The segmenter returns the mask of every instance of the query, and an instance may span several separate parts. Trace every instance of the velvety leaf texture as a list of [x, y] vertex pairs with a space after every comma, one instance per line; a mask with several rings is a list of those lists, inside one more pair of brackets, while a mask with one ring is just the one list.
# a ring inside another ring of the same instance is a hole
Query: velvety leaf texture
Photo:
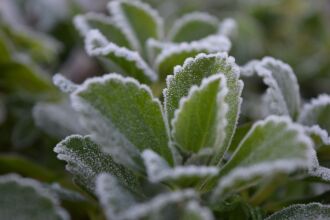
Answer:
[[[153, 97], [149, 88], [140, 84], [135, 80], [131, 78], [124, 78], [116, 74], [111, 74], [101, 77], [87, 80], [71, 97], [75, 109], [83, 114], [92, 121], [93, 116], [89, 115], [92, 111], [97, 112], [106, 127], [99, 132], [110, 131], [108, 139], [111, 142], [110, 136], [117, 132], [117, 138], [121, 138], [125, 139], [126, 143], [133, 146], [140, 151], [150, 148], [161, 155], [171, 164], [173, 163], [172, 154], [168, 146], [169, 139], [167, 126], [164, 119], [162, 109], [159, 100]], [[95, 124], [96, 130], [100, 129], [99, 124]]]
[[225, 137], [225, 133], [224, 133], [227, 123], [226, 115], [229, 107], [225, 101], [225, 96], [227, 95], [228, 91], [226, 84], [226, 79], [222, 74], [217, 74], [203, 80], [200, 87], [194, 86], [190, 89], [188, 96], [181, 99], [179, 108], [175, 111], [175, 116], [172, 121], [172, 132], [173, 140], [178, 147], [185, 151], [197, 153], [199, 151], [204, 148], [210, 148], [216, 151], [221, 147]]
[[95, 185], [96, 177], [100, 174], [104, 172], [110, 173], [116, 177], [121, 183], [129, 188], [133, 191], [138, 191], [139, 185], [137, 178], [134, 173], [130, 171], [122, 165], [116, 163], [110, 155], [102, 152], [100, 147], [91, 140], [88, 136], [84, 137], [78, 135], [74, 135], [68, 137], [57, 145], [54, 150], [58, 154], [58, 158], [67, 162], [66, 168], [69, 172], [73, 174], [75, 182], [83, 188], [93, 194], [95, 189]]

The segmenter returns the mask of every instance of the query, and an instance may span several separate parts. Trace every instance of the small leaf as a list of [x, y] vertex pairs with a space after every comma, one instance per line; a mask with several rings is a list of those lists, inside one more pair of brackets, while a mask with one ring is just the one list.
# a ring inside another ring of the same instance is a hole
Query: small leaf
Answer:
[[217, 34], [219, 26], [219, 22], [217, 18], [207, 13], [199, 12], [194, 12], [185, 15], [177, 20], [175, 22], [172, 28], [169, 32], [168, 39], [173, 42], [188, 42], [202, 39], [210, 35]]
[[310, 126], [312, 127], [305, 126], [305, 130], [308, 135], [310, 136], [314, 143], [315, 149], [318, 150], [322, 147], [330, 147], [330, 137], [327, 131], [321, 128], [317, 125]]
[[226, 84], [226, 78], [220, 74], [216, 74], [204, 79], [199, 87], [195, 86], [191, 87], [188, 95], [180, 100], [179, 107], [175, 112], [175, 115], [171, 122], [172, 128], [172, 135], [175, 145], [179, 147], [181, 150], [189, 152], [198, 153], [201, 149], [208, 148], [212, 149], [216, 152], [219, 152], [219, 148], [223, 147], [222, 144], [225, 138], [225, 130], [227, 123], [226, 115], [228, 110], [228, 106], [225, 100], [228, 90]]
[[94, 56], [100, 58], [104, 65], [111, 71], [115, 71], [115, 70], [124, 75], [133, 77], [137, 79], [143, 83], [149, 83], [157, 80], [157, 76], [154, 72], [148, 65], [140, 56], [137, 52], [129, 50], [123, 47], [119, 47], [112, 43], [107, 41], [103, 35], [97, 30], [92, 30], [87, 34], [85, 43], [87, 52], [90, 56]]
[[118, 0], [120, 1], [112, 1], [108, 4], [108, 8], [114, 18], [114, 22], [116, 22], [128, 39], [135, 50], [138, 50], [146, 58], [146, 42], [149, 38], [160, 39], [163, 37], [163, 22], [162, 18], [158, 14], [158, 12], [153, 9], [148, 5], [139, 1]]
[[[225, 132], [226, 132], [226, 139], [224, 140], [223, 147], [224, 151], [228, 147], [236, 127], [241, 103], [241, 94], [243, 86], [243, 82], [239, 78], [239, 71], [238, 67], [235, 63], [233, 58], [224, 53], [219, 53], [217, 54], [209, 54], [211, 55], [200, 54], [194, 58], [187, 59], [183, 65], [175, 68], [174, 75], [167, 78], [167, 87], [164, 91], [164, 96], [165, 100], [164, 105], [167, 118], [170, 123], [174, 116], [174, 112], [178, 109], [181, 98], [187, 96], [191, 87], [195, 85], [199, 86], [202, 82], [203, 78], [219, 73], [224, 75], [227, 79], [228, 93], [224, 101], [228, 103], [227, 124]], [[219, 158], [216, 158], [215, 164], [219, 162]], [[218, 155], [222, 155], [220, 151]]]
[[311, 139], [305, 133], [302, 127], [294, 123], [289, 119], [285, 117], [271, 116], [264, 120], [255, 123], [233, 154], [232, 158], [230, 159], [220, 172], [220, 180], [212, 196], [215, 200], [221, 197], [224, 198], [225, 194], [238, 189], [242, 189], [255, 183], [259, 180], [280, 173], [291, 173], [301, 169], [307, 170], [315, 165], [316, 156]]
[[226, 51], [229, 51], [231, 44], [229, 40], [225, 37], [220, 35], [214, 35], [197, 41], [193, 41], [189, 43], [185, 42], [171, 46], [166, 47], [157, 57], [155, 61], [155, 68], [159, 74], [159, 79], [164, 80], [168, 74], [172, 74], [174, 67], [183, 63], [186, 59], [190, 57], [194, 57], [201, 53], [214, 53]]
[[269, 87], [266, 92], [265, 97], [266, 104], [265, 105], [268, 109], [269, 114], [283, 115], [287, 115], [296, 120], [300, 109], [300, 97], [299, 86], [295, 75], [290, 66], [282, 62], [283, 61], [276, 60], [270, 57], [266, 57], [256, 65], [255, 64], [255, 69], [258, 75], [262, 77], [265, 84]]
[[113, 43], [119, 46], [120, 47], [125, 47], [129, 49], [133, 49], [129, 41], [126, 36], [123, 32], [121, 28], [109, 17], [101, 14], [93, 13], [88, 13], [84, 15], [79, 15], [75, 16], [74, 20], [74, 24], [75, 26], [83, 37], [85, 37], [88, 33], [90, 31], [94, 29], [98, 30], [105, 36], [108, 41]]
[[308, 204], [299, 204], [290, 206], [282, 210], [277, 212], [265, 219], [266, 220], [312, 220], [310, 219], [326, 220], [330, 218], [330, 207], [329, 205], [325, 205], [318, 203], [310, 203]]
[[117, 179], [114, 175], [103, 173], [98, 176], [96, 180], [96, 193], [99, 199], [105, 213], [107, 219], [119, 219], [119, 215], [124, 212], [132, 206], [136, 204], [135, 198], [133, 196]]
[[309, 126], [315, 125], [319, 125], [322, 129], [325, 129], [329, 134], [330, 130], [330, 96], [325, 94], [321, 95], [316, 99], [312, 99], [311, 102], [304, 105], [302, 110], [298, 119], [298, 122]]
[[73, 135], [68, 137], [59, 143], [54, 149], [57, 154], [58, 159], [63, 160], [67, 162], [66, 168], [69, 172], [73, 174], [75, 182], [84, 189], [93, 194], [94, 193], [96, 177], [101, 173], [106, 172], [110, 173], [118, 178], [119, 181], [126, 186], [136, 192], [139, 186], [137, 178], [134, 174], [122, 165], [116, 163], [110, 155], [102, 152], [100, 147], [91, 140], [88, 136], [84, 137], [77, 135]]
[[180, 186], [192, 186], [198, 181], [208, 177], [216, 176], [218, 173], [218, 168], [209, 166], [197, 166], [193, 165], [185, 166], [176, 166], [172, 168], [156, 153], [150, 150], [145, 150], [142, 155], [144, 160], [147, 171], [148, 177], [150, 182], [157, 183], [163, 181], [168, 181]]
[[0, 219], [17, 219], [28, 220], [32, 219], [37, 220], [42, 220], [46, 219], [53, 220], [65, 220], [70, 218], [67, 212], [62, 208], [60, 206], [58, 199], [51, 192], [47, 190], [38, 182], [32, 179], [22, 178], [16, 175], [10, 174], [12, 175], [0, 176]]
[[169, 139], [168, 132], [159, 99], [154, 98], [149, 88], [140, 84], [135, 80], [131, 78], [124, 78], [116, 74], [109, 74], [102, 77], [87, 80], [76, 92], [71, 95], [72, 102], [75, 109], [83, 115], [84, 120], [90, 123], [91, 132], [101, 134], [101, 137], [107, 137], [106, 142], [112, 142], [115, 146], [123, 148], [126, 146], [130, 146], [141, 151], [151, 148], [163, 157], [171, 164], [173, 164], [172, 154], [168, 146]]

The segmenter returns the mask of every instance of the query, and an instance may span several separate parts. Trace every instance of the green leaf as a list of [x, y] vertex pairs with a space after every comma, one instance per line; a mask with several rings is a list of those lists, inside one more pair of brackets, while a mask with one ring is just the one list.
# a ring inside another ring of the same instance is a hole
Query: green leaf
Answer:
[[150, 148], [162, 156], [171, 164], [173, 164], [172, 153], [168, 146], [169, 139], [168, 130], [163, 114], [159, 99], [154, 98], [150, 90], [147, 86], [139, 84], [137, 81], [131, 78], [124, 78], [116, 74], [109, 74], [104, 76], [85, 81], [83, 85], [74, 92], [71, 96], [74, 108], [84, 116], [84, 120], [89, 122], [93, 133], [100, 134], [99, 137], [106, 137], [106, 142], [111, 142], [118, 147], [124, 148], [129, 146], [140, 151]]
[[311, 203], [307, 204], [299, 204], [290, 206], [282, 210], [275, 213], [267, 218], [265, 219], [268, 220], [309, 220], [311, 219], [326, 220], [330, 218], [330, 207], [329, 205], [325, 205], [318, 203]]
[[268, 110], [268, 114], [287, 115], [294, 119], [296, 119], [299, 113], [300, 107], [300, 97], [299, 86], [295, 75], [290, 66], [286, 64], [279, 60], [276, 60], [270, 57], [266, 57], [255, 66], [255, 69], [258, 75], [262, 77], [265, 84], [269, 87], [266, 92], [265, 97], [265, 106]]
[[[209, 54], [211, 55], [200, 54], [194, 58], [187, 59], [183, 65], [175, 68], [174, 75], [167, 78], [167, 87], [164, 91], [165, 103], [165, 110], [167, 118], [170, 123], [174, 116], [174, 112], [178, 109], [179, 105], [181, 99], [189, 94], [190, 88], [194, 85], [199, 86], [202, 82], [203, 78], [219, 73], [224, 75], [227, 79], [228, 93], [224, 101], [228, 103], [227, 122], [226, 131], [225, 129], [226, 137], [223, 144], [224, 151], [229, 146], [236, 127], [241, 103], [241, 94], [243, 86], [243, 82], [239, 78], [239, 70], [232, 57], [228, 57], [226, 53], [219, 53], [217, 54]], [[219, 158], [216, 158], [215, 164], [219, 162]], [[220, 151], [218, 155], [222, 155]]]
[[100, 58], [106, 68], [110, 71], [115, 71], [124, 75], [134, 77], [142, 83], [149, 83], [157, 80], [157, 76], [154, 72], [148, 65], [140, 56], [137, 52], [129, 50], [123, 47], [119, 47], [112, 43], [107, 41], [103, 35], [97, 30], [92, 30], [87, 34], [85, 43], [87, 52], [90, 56], [94, 56]]
[[64, 209], [59, 206], [59, 202], [57, 198], [51, 193], [44, 188], [40, 183], [32, 179], [22, 178], [16, 175], [11, 175], [1, 176], [0, 179], [0, 219], [15, 219], [28, 220], [32, 219], [37, 220], [45, 220], [43, 219], [52, 220], [63, 220], [70, 219], [69, 215]]
[[155, 67], [154, 67], [157, 71], [159, 75], [159, 80], [164, 80], [168, 75], [173, 73], [173, 69], [178, 65], [182, 65], [187, 58], [194, 57], [201, 53], [215, 53], [220, 52], [229, 51], [231, 44], [229, 40], [225, 37], [220, 35], [213, 35], [198, 41], [194, 41], [189, 43], [183, 42], [184, 43], [170, 45], [163, 50], [157, 57], [155, 61]]
[[77, 135], [73, 135], [68, 137], [59, 143], [54, 149], [57, 154], [58, 159], [63, 160], [67, 162], [66, 168], [69, 172], [73, 174], [75, 182], [84, 189], [93, 194], [95, 189], [95, 185], [96, 177], [103, 172], [107, 172], [112, 174], [117, 177], [120, 182], [126, 186], [134, 191], [138, 191], [139, 184], [137, 178], [133, 173], [122, 165], [117, 163], [113, 160], [112, 156], [101, 151], [101, 148], [91, 140], [88, 136], [84, 137]]
[[121, 28], [109, 17], [101, 14], [93, 13], [87, 13], [87, 14], [75, 16], [74, 20], [74, 24], [75, 26], [83, 37], [87, 35], [90, 30], [96, 29], [100, 31], [106, 38], [108, 41], [113, 43], [121, 47], [125, 47], [129, 49], [133, 49], [129, 41], [126, 36], [123, 32]]
[[225, 75], [217, 74], [204, 79], [199, 87], [197, 86], [192, 86], [188, 95], [180, 100], [179, 108], [175, 111], [175, 115], [171, 122], [172, 128], [172, 135], [175, 145], [179, 147], [181, 150], [189, 152], [196, 153], [206, 148], [210, 148], [216, 152], [224, 152], [224, 150], [218, 150], [224, 146], [222, 144], [225, 138], [225, 130], [227, 123], [226, 115], [228, 110], [228, 104], [224, 101], [228, 92]]
[[217, 18], [207, 13], [199, 12], [194, 12], [185, 15], [177, 20], [175, 22], [172, 28], [169, 32], [169, 36], [168, 37], [170, 41], [175, 42], [188, 42], [201, 39], [210, 35], [218, 33], [219, 23]]
[[329, 134], [330, 132], [330, 96], [325, 94], [322, 95], [321, 94], [318, 98], [310, 100], [310, 103], [305, 104], [299, 116], [298, 121], [299, 123], [310, 126], [314, 125], [318, 125], [323, 129], [325, 129]]
[[158, 14], [158, 12], [153, 9], [148, 5], [139, 1], [117, 0], [119, 1], [112, 1], [108, 4], [108, 8], [112, 15], [115, 21], [125, 34], [128, 39], [135, 50], [137, 50], [146, 58], [146, 42], [149, 38], [160, 39], [163, 37], [163, 22], [162, 18]]
[[315, 165], [316, 156], [311, 139], [305, 133], [304, 129], [297, 124], [294, 124], [288, 117], [270, 116], [264, 120], [255, 123], [235, 151], [230, 159], [220, 172], [220, 179], [216, 188], [212, 196], [215, 200], [219, 198], [224, 198], [225, 194], [242, 189], [248, 186], [255, 184], [260, 180], [264, 178], [270, 177], [279, 173], [292, 173], [302, 169], [307, 170]]
[[173, 168], [170, 167], [166, 161], [153, 151], [149, 150], [145, 150], [142, 155], [144, 161], [148, 176], [149, 181], [153, 183], [157, 183], [163, 181], [172, 183], [178, 186], [183, 187], [194, 186], [198, 182], [203, 179], [207, 177], [213, 177], [217, 175], [219, 171], [217, 167], [205, 166], [197, 166], [193, 165], [185, 166], [176, 166]]

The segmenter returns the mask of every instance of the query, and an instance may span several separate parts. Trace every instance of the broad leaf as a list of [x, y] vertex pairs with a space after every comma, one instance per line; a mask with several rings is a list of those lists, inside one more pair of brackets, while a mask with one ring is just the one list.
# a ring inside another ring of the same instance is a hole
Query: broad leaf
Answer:
[[12, 175], [0, 176], [0, 219], [15, 219], [28, 220], [32, 219], [37, 220], [42, 220], [46, 219], [53, 220], [66, 220], [70, 218], [67, 212], [62, 208], [60, 206], [58, 199], [51, 192], [47, 190], [38, 182], [32, 179], [22, 178], [16, 175]]
[[112, 43], [107, 41], [103, 35], [97, 30], [92, 30], [87, 34], [85, 43], [87, 52], [90, 56], [94, 56], [100, 58], [104, 65], [111, 71], [116, 71], [124, 75], [133, 77], [143, 83], [149, 83], [157, 80], [157, 76], [154, 72], [148, 65], [140, 56], [137, 52], [129, 50], [123, 47], [119, 47]]
[[[189, 94], [190, 88], [195, 85], [199, 86], [202, 82], [203, 78], [219, 73], [224, 75], [227, 79], [228, 94], [226, 95], [225, 102], [228, 103], [227, 124], [225, 132], [227, 134], [223, 144], [223, 151], [227, 148], [230, 143], [232, 137], [236, 127], [241, 103], [241, 94], [243, 86], [243, 82], [239, 78], [239, 70], [232, 57], [228, 57], [227, 54], [221, 53], [216, 54], [209, 54], [211, 55], [200, 54], [194, 58], [187, 59], [183, 65], [175, 68], [174, 75], [167, 78], [167, 87], [164, 91], [165, 103], [165, 110], [168, 121], [171, 122], [174, 116], [174, 112], [179, 108], [179, 104], [181, 99]], [[218, 155], [222, 155], [220, 151]], [[220, 161], [217, 159], [216, 163]]]
[[319, 203], [310, 203], [308, 204], [299, 204], [290, 206], [282, 210], [277, 212], [265, 219], [266, 220], [312, 220], [310, 219], [325, 220], [330, 219], [330, 206], [328, 205], [323, 205]]
[[242, 189], [255, 183], [259, 180], [272, 176], [279, 173], [291, 173], [301, 169], [307, 170], [315, 165], [316, 156], [311, 139], [305, 133], [302, 127], [292, 122], [286, 117], [270, 116], [264, 120], [255, 123], [233, 154], [231, 159], [227, 163], [220, 172], [220, 179], [212, 197], [214, 199], [225, 198], [225, 193], [229, 193], [238, 189]]
[[133, 49], [129, 41], [126, 36], [123, 32], [121, 28], [109, 17], [105, 16], [101, 14], [93, 13], [88, 13], [84, 15], [77, 15], [74, 19], [74, 24], [75, 26], [83, 37], [87, 35], [90, 30], [96, 29], [100, 31], [107, 39], [108, 41], [113, 43], [121, 47], [125, 47], [129, 49]]
[[231, 44], [229, 40], [225, 37], [220, 35], [214, 35], [197, 41], [193, 41], [189, 43], [184, 42], [179, 44], [166, 47], [157, 57], [155, 61], [155, 68], [159, 75], [160, 80], [165, 80], [166, 76], [173, 73], [173, 68], [178, 65], [182, 65], [187, 58], [194, 57], [201, 53], [210, 53], [225, 52], [230, 50]]
[[175, 112], [175, 116], [171, 122], [172, 128], [172, 135], [174, 143], [183, 151], [198, 153], [201, 149], [209, 148], [217, 152], [219, 151], [225, 138], [225, 130], [227, 123], [226, 115], [228, 110], [228, 104], [224, 101], [228, 92], [225, 75], [217, 74], [204, 79], [199, 87], [197, 86], [192, 86], [187, 96], [181, 99], [179, 107]]
[[58, 154], [58, 158], [67, 162], [66, 168], [69, 172], [73, 174], [75, 182], [80, 186], [89, 192], [93, 194], [95, 189], [95, 185], [96, 177], [100, 174], [104, 172], [108, 172], [117, 177], [120, 182], [134, 191], [137, 191], [138, 187], [139, 187], [137, 178], [134, 174], [122, 165], [117, 163], [113, 160], [112, 156], [101, 151], [101, 148], [91, 140], [88, 136], [84, 137], [77, 135], [73, 135], [68, 137], [58, 144], [53, 150]]
[[315, 99], [312, 99], [310, 103], [305, 104], [302, 110], [298, 119], [298, 122], [302, 123], [302, 124], [310, 126], [314, 125], [318, 125], [323, 129], [325, 129], [329, 134], [330, 130], [330, 96], [324, 94]]
[[210, 35], [217, 34], [219, 26], [219, 22], [217, 18], [207, 13], [198, 12], [194, 12], [185, 15], [177, 20], [175, 22], [172, 28], [169, 32], [168, 39], [173, 42], [188, 42], [201, 39]]
[[265, 97], [265, 105], [268, 109], [269, 114], [283, 115], [287, 115], [296, 120], [300, 109], [300, 97], [299, 86], [295, 75], [290, 66], [286, 64], [281, 61], [268, 57], [266, 57], [256, 65], [255, 64], [255, 69], [258, 75], [262, 77], [265, 84], [269, 87], [266, 92]]
[[154, 182], [155, 183], [163, 181], [167, 181], [175, 184], [182, 187], [193, 186], [197, 182], [207, 177], [212, 177], [218, 175], [218, 168], [209, 166], [197, 166], [193, 165], [185, 166], [176, 166], [173, 168], [170, 167], [167, 162], [154, 152], [150, 150], [145, 150], [142, 155], [144, 161], [148, 176], [150, 182]]
[[146, 58], [146, 47], [145, 49], [146, 42], [149, 38], [160, 39], [163, 37], [163, 22], [162, 18], [158, 14], [158, 12], [153, 9], [148, 5], [139, 1], [117, 0], [119, 1], [112, 1], [108, 4], [108, 8], [112, 15], [115, 21], [125, 34], [128, 39], [135, 50], [138, 50]]
[[168, 129], [166, 125], [161, 106], [159, 100], [153, 97], [149, 88], [140, 84], [135, 80], [131, 78], [124, 78], [116, 74], [110, 74], [102, 77], [87, 80], [80, 88], [71, 95], [73, 105], [76, 110], [84, 115], [85, 122], [88, 123], [92, 133], [97, 134], [102, 138], [106, 137], [106, 141], [111, 145], [123, 148], [128, 147], [142, 151], [150, 148], [162, 156], [171, 164], [173, 164], [172, 154], [168, 146], [169, 139], [168, 134]]

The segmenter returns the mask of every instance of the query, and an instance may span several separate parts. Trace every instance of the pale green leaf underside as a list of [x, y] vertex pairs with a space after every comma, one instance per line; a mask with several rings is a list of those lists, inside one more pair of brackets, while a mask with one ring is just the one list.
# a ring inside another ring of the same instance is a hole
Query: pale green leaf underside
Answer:
[[296, 119], [299, 113], [300, 107], [300, 97], [299, 86], [295, 75], [290, 66], [282, 62], [283, 61], [276, 60], [270, 57], [266, 57], [255, 66], [257, 74], [262, 77], [265, 84], [269, 87], [265, 95], [266, 106], [269, 114], [283, 115], [287, 115], [294, 119]]
[[150, 38], [158, 39], [162, 38], [163, 32], [163, 22], [157, 11], [153, 10], [150, 6], [144, 3], [137, 1], [133, 1], [122, 0], [118, 1], [113, 1], [109, 3], [108, 7], [114, 19], [125, 34], [138, 51], [146, 58], [146, 41]]
[[18, 176], [11, 174], [12, 175], [0, 176], [0, 219], [4, 219], [35, 220], [65, 220], [70, 219], [68, 213], [64, 209], [59, 206], [59, 202], [57, 198], [49, 191], [44, 188], [40, 183], [32, 179], [22, 178]]
[[[227, 120], [227, 126], [225, 131], [226, 135], [226, 139], [224, 141], [224, 149], [226, 149], [230, 142], [236, 126], [240, 109], [241, 101], [241, 94], [243, 86], [243, 82], [239, 78], [239, 70], [232, 57], [228, 57], [226, 53], [219, 53], [217, 54], [209, 54], [211, 55], [200, 54], [194, 58], [187, 59], [183, 65], [176, 68], [173, 76], [169, 76], [167, 80], [167, 87], [164, 91], [165, 104], [165, 108], [167, 119], [170, 123], [174, 116], [174, 112], [178, 109], [181, 98], [187, 96], [191, 87], [195, 85], [199, 86], [204, 78], [218, 73], [223, 74], [227, 79], [227, 83], [228, 93], [224, 101], [228, 104], [228, 111], [226, 116]], [[220, 151], [218, 155], [222, 155]]]
[[172, 28], [169, 32], [169, 37], [168, 37], [170, 41], [179, 43], [180, 42], [188, 42], [201, 39], [206, 37], [210, 35], [217, 34], [219, 26], [219, 22], [217, 18], [207, 13], [198, 12], [194, 12], [185, 15], [177, 20], [175, 22]]
[[325, 129], [329, 134], [330, 132], [330, 96], [325, 94], [321, 95], [316, 99], [312, 99], [310, 103], [305, 104], [302, 110], [298, 119], [298, 122], [302, 123], [302, 124], [310, 126], [314, 125], [318, 125], [323, 129]]
[[75, 182], [84, 189], [93, 194], [95, 189], [95, 185], [96, 177], [100, 174], [104, 172], [110, 173], [117, 177], [121, 183], [129, 188], [133, 191], [137, 191], [139, 187], [137, 179], [133, 172], [130, 171], [122, 165], [116, 163], [110, 155], [103, 152], [100, 147], [96, 144], [87, 136], [83, 137], [78, 135], [73, 135], [68, 137], [59, 143], [54, 149], [57, 154], [58, 158], [67, 162], [66, 168], [73, 176]]
[[150, 148], [161, 155], [171, 164], [173, 163], [171, 151], [168, 147], [169, 138], [167, 129], [159, 100], [153, 97], [149, 88], [140, 84], [135, 80], [131, 78], [124, 78], [117, 74], [109, 74], [104, 76], [88, 80], [71, 96], [73, 104], [76, 110], [86, 116], [88, 120], [92, 120], [93, 115], [88, 115], [93, 111], [97, 112], [105, 128], [100, 131], [109, 131], [109, 134], [102, 134], [108, 136], [108, 142], [112, 142], [110, 137], [116, 132], [125, 139], [127, 143], [142, 151]]
[[217, 175], [219, 171], [217, 167], [205, 166], [197, 166], [193, 165], [185, 166], [177, 166], [173, 168], [169, 166], [167, 162], [162, 159], [159, 155], [154, 152], [150, 150], [145, 150], [142, 155], [144, 161], [148, 176], [148, 178], [150, 181], [155, 183], [164, 181], [166, 182], [170, 182], [178, 186], [185, 187], [189, 186], [193, 186], [198, 182], [208, 177], [212, 177]]
[[108, 41], [113, 43], [121, 47], [125, 47], [129, 49], [133, 49], [130, 43], [125, 35], [121, 29], [111, 18], [101, 14], [91, 13], [86, 13], [88, 14], [81, 15], [77, 15], [74, 19], [74, 24], [76, 28], [81, 34], [81, 35], [85, 37], [90, 30], [96, 29], [100, 31], [107, 39]]
[[328, 205], [323, 205], [319, 203], [311, 203], [309, 204], [301, 204], [289, 206], [289, 207], [275, 213], [267, 218], [265, 219], [268, 220], [310, 220], [314, 219], [321, 220], [326, 220], [330, 219], [330, 206]]
[[103, 35], [97, 30], [93, 30], [87, 33], [85, 44], [87, 52], [90, 56], [95, 56], [101, 60], [105, 68], [112, 72], [117, 72], [123, 75], [133, 77], [138, 80], [142, 83], [149, 83], [157, 80], [157, 76], [153, 70], [149, 66], [140, 56], [137, 52], [129, 50], [123, 47], [119, 47], [112, 43], [107, 41]]
[[96, 193], [103, 209], [106, 216], [108, 220], [116, 219], [120, 219], [119, 216], [122, 212], [124, 212], [132, 206], [136, 204], [135, 198], [133, 196], [118, 180], [114, 175], [103, 173], [98, 176], [96, 180]]
[[307, 169], [311, 168], [315, 161], [316, 157], [312, 142], [305, 132], [302, 127], [292, 122], [287, 117], [271, 116], [264, 120], [255, 123], [239, 145], [228, 162], [220, 172], [220, 180], [215, 192], [215, 197], [219, 196], [227, 190], [250, 185], [255, 182], [259, 178], [269, 177], [278, 173], [291, 173], [300, 169]]
[[181, 99], [179, 108], [175, 111], [175, 116], [172, 121], [172, 136], [175, 143], [181, 150], [190, 152], [197, 153], [204, 148], [209, 148], [215, 150], [215, 153], [221, 147], [225, 137], [225, 130], [227, 122], [226, 115], [228, 108], [228, 106], [224, 99], [228, 91], [226, 84], [226, 79], [222, 74], [217, 74], [204, 79], [200, 87], [194, 86], [190, 89], [188, 96]]

